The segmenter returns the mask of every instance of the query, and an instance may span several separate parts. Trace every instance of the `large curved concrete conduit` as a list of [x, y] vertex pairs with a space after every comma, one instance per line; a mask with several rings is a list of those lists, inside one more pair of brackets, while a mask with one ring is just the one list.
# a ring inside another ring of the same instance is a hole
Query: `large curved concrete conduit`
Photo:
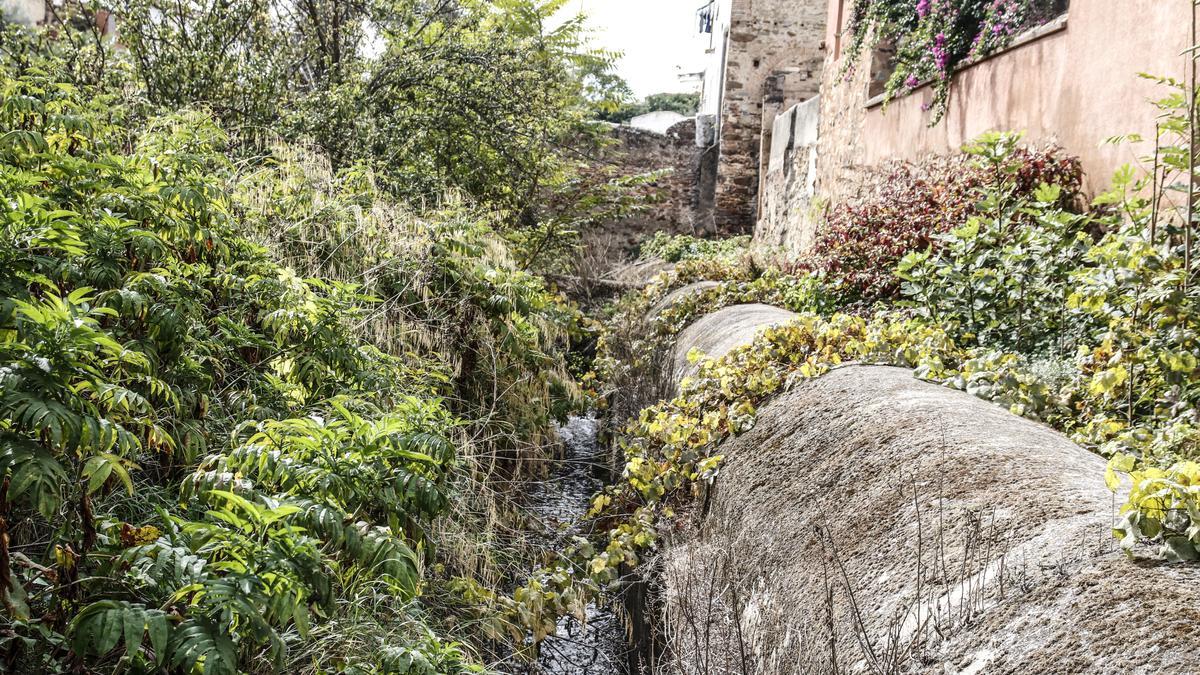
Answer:
[[743, 304], [730, 306], [704, 316], [686, 327], [677, 337], [672, 362], [673, 371], [676, 381], [695, 374], [700, 365], [689, 363], [688, 353], [694, 347], [711, 358], [719, 358], [741, 345], [750, 343], [759, 332], [767, 327], [783, 323], [798, 315], [787, 310], [764, 304]]
[[690, 296], [720, 286], [720, 282], [708, 280], [705, 280], [692, 283], [676, 289], [668, 293], [661, 299], [651, 307], [647, 314], [647, 318], [653, 318], [660, 314], [664, 311]]
[[[755, 428], [719, 447], [726, 459], [715, 485], [692, 522], [679, 524], [662, 554], [665, 631], [677, 673], [1138, 673], [1194, 672], [1200, 662], [1200, 568], [1133, 561], [1117, 550], [1109, 530], [1116, 504], [1103, 484], [1104, 462], [1053, 431], [965, 393], [916, 380], [909, 369], [845, 366], [801, 385], [761, 406]], [[718, 353], [748, 341], [772, 316], [763, 309], [728, 308], [699, 321], [681, 334], [673, 356], [677, 365], [691, 347]]]
[[[737, 346], [751, 342], [760, 330], [786, 321], [796, 316], [793, 312], [763, 304], [745, 304], [731, 306], [706, 315], [685, 328], [676, 339], [674, 345], [687, 344], [714, 358], [722, 357]], [[631, 382], [625, 382], [618, 395], [610, 404], [610, 413], [615, 412], [615, 418], [620, 420], [636, 415], [639, 410], [661, 399], [673, 397], [677, 391], [677, 385], [684, 377], [694, 375], [699, 369], [698, 364], [689, 363], [686, 348], [681, 353], [667, 346], [668, 353], [665, 358], [658, 355], [651, 359], [662, 358], [659, 368], [637, 374]], [[647, 331], [652, 330], [651, 321], [661, 312], [691, 295], [716, 287], [718, 282], [702, 281], [683, 286], [669, 293], [646, 312], [642, 328]]]

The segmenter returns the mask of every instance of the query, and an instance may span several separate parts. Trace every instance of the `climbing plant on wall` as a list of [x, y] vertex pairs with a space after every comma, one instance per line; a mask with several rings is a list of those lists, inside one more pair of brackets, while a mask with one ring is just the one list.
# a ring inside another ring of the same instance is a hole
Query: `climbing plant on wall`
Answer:
[[851, 37], [847, 63], [854, 64], [862, 51], [889, 45], [895, 49], [892, 72], [886, 86], [887, 99], [930, 82], [933, 86], [932, 123], [939, 121], [946, 110], [952, 76], [964, 64], [1007, 47], [1020, 32], [1042, 24], [1064, 12], [1069, 4], [1068, 0], [855, 0], [849, 29]]

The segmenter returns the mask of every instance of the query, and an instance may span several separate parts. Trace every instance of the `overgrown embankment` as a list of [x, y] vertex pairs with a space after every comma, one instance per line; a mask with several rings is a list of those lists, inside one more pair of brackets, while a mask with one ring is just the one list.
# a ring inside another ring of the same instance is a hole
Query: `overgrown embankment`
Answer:
[[[525, 494], [556, 458], [556, 424], [586, 404], [566, 358], [572, 342], [587, 334], [578, 311], [538, 273], [570, 268], [581, 230], [625, 202], [636, 177], [580, 179], [579, 164], [556, 141], [588, 142], [586, 112], [600, 94], [584, 97], [583, 71], [604, 73], [609, 60], [583, 46], [581, 20], [548, 32], [543, 25], [562, 3], [315, 3], [301, 22], [282, 3], [236, 2], [213, 7], [131, 0], [118, 4], [121, 45], [97, 34], [97, 7], [83, 2], [56, 5], [53, 27], [29, 31], [0, 22], [0, 414], [0, 670], [7, 672], [346, 672], [464, 673], [522, 669], [537, 655], [529, 633], [546, 634], [539, 598], [509, 593], [550, 552], [533, 545]], [[324, 20], [347, 29], [314, 36]]]
[[[651, 558], [667, 570], [664, 638], [683, 666], [704, 673], [716, 663], [788, 673], [793, 668], [835, 671], [856, 664], [883, 672], [929, 665], [1017, 670], [1027, 661], [1114, 659], [1114, 672], [1146, 663], [1177, 668], [1197, 646], [1189, 633], [1153, 617], [1174, 593], [1187, 594], [1194, 567], [1139, 563], [1112, 550], [1111, 522], [1128, 557], [1183, 562], [1196, 558], [1194, 428], [1194, 265], [1189, 230], [1124, 171], [1088, 211], [1079, 206], [1072, 163], [1019, 149], [1015, 136], [991, 135], [967, 147], [967, 170], [933, 179], [968, 182], [964, 189], [936, 190], [915, 215], [893, 204], [893, 185], [856, 207], [880, 227], [832, 226], [816, 256], [783, 273], [730, 256], [687, 260], [617, 306], [616, 326], [599, 361], [617, 412], [642, 406], [623, 384], [644, 375], [667, 382], [690, 361], [676, 397], [639, 410], [618, 438], [626, 457], [625, 483], [596, 500], [596, 510], [625, 514], [587, 568], [594, 582]], [[1161, 627], [1165, 650], [1136, 637], [1095, 645], [1118, 625], [1067, 611], [1064, 624], [1037, 618], [1051, 609], [1119, 607], [1120, 621]], [[899, 365], [924, 379], [1001, 405], [995, 408], [957, 394], [850, 363]], [[765, 554], [779, 565], [779, 577], [760, 574], [744, 560]], [[1135, 595], [1125, 585], [1096, 583], [1103, 575], [1154, 588]], [[764, 303], [799, 313], [766, 315], [750, 303]], [[897, 184], [915, 194], [931, 185], [925, 178]], [[706, 322], [728, 331], [729, 341], [700, 329]], [[693, 347], [707, 344], [721, 355], [710, 360]], [[704, 583], [730, 590], [722, 595], [696, 590]], [[1108, 488], [1125, 500], [1118, 515]], [[1123, 662], [1121, 650], [1146, 648]], [[1024, 420], [1046, 423], [1071, 439]]]

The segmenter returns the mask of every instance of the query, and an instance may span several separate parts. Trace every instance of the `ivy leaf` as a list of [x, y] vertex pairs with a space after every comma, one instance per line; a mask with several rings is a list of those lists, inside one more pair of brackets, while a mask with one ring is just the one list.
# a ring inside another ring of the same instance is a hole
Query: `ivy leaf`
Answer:
[[1173, 562], [1192, 561], [1200, 559], [1200, 555], [1197, 551], [1194, 545], [1187, 537], [1181, 536], [1171, 536], [1166, 539], [1160, 552], [1161, 556], [1168, 561]]
[[1119, 365], [1114, 368], [1103, 370], [1094, 375], [1088, 385], [1089, 392], [1096, 396], [1109, 395], [1126, 382], [1128, 378], [1128, 372], [1124, 365]]
[[1122, 453], [1117, 453], [1107, 462], [1105, 476], [1106, 487], [1114, 492], [1120, 487], [1120, 479], [1117, 473], [1128, 473], [1133, 470], [1136, 461], [1134, 457], [1130, 455]]

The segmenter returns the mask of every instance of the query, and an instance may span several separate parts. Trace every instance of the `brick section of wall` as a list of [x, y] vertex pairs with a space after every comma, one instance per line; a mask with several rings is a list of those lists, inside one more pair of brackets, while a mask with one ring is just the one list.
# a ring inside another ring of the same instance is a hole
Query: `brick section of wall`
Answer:
[[[827, 7], [824, 0], [734, 0], [732, 8], [721, 120], [719, 159], [715, 197], [714, 225], [718, 231], [729, 234], [750, 232], [755, 224], [764, 114], [764, 101], [770, 93], [768, 124], [779, 110], [817, 93], [819, 81], [818, 73], [823, 53]], [[768, 78], [772, 78], [772, 91], [768, 91]]]
[[823, 216], [823, 209], [815, 207], [842, 202], [858, 194], [862, 189], [869, 171], [857, 161], [862, 155], [862, 128], [871, 75], [871, 54], [863, 55], [853, 69], [849, 67], [849, 60], [830, 53], [826, 58], [821, 77], [817, 141], [813, 150], [816, 157], [814, 166], [804, 168], [815, 175], [804, 178], [814, 183], [820, 204], [814, 203], [814, 196], [803, 192], [790, 191], [774, 194], [777, 237], [788, 254], [798, 255], [812, 245]]

